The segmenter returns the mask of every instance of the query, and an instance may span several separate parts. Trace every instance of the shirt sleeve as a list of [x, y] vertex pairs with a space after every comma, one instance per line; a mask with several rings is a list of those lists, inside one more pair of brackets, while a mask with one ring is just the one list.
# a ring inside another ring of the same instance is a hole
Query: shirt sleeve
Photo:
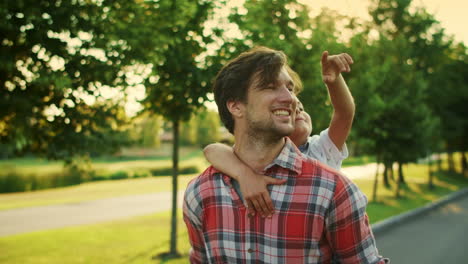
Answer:
[[337, 147], [330, 138], [328, 132], [328, 127], [318, 135], [313, 136], [309, 138], [308, 143], [308, 148], [306, 152], [306, 155], [313, 158], [318, 160], [323, 163], [339, 171], [341, 168], [342, 161], [347, 158], [349, 154], [346, 143], [343, 146], [341, 152]]
[[196, 197], [195, 192], [195, 188], [193, 182], [191, 182], [188, 187], [186, 191], [184, 196], [183, 211], [183, 218], [185, 223], [187, 227], [191, 248], [189, 254], [190, 263], [208, 263], [207, 258], [204, 241], [202, 229], [201, 211], [201, 201]]
[[337, 176], [338, 178], [334, 196], [331, 203], [326, 216], [326, 235], [335, 257], [339, 263], [368, 263], [377, 264], [389, 263], [388, 259], [383, 258], [379, 255], [374, 236], [373, 236], [366, 212], [367, 200], [366, 196], [362, 193], [356, 185], [343, 177]]

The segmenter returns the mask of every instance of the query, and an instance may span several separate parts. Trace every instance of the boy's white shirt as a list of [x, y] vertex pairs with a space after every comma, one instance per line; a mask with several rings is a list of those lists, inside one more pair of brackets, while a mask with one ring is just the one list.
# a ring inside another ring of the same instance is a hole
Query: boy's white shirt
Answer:
[[328, 128], [319, 133], [321, 135], [316, 135], [309, 137], [306, 144], [300, 146], [299, 148], [304, 155], [311, 158], [315, 159], [337, 170], [341, 170], [342, 161], [347, 158], [349, 154], [347, 148], [346, 143], [342, 146], [342, 150], [340, 151], [330, 138], [328, 132]]

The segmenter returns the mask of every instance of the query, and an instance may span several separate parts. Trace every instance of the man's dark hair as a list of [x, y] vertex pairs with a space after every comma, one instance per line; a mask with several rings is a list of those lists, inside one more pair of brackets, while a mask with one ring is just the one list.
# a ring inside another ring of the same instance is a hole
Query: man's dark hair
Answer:
[[[283, 52], [264, 47], [257, 47], [242, 53], [237, 57], [230, 61], [220, 70], [215, 79], [213, 87], [215, 101], [218, 107], [219, 114], [222, 121], [231, 134], [234, 130], [234, 120], [226, 105], [227, 101], [240, 101], [245, 103], [247, 100], [247, 94], [248, 88], [251, 84], [255, 76], [258, 80], [258, 86], [267, 88], [268, 84], [276, 82], [276, 79], [283, 66], [286, 66], [289, 73], [293, 73], [297, 76], [287, 65], [287, 57]], [[293, 78], [296, 87], [298, 84], [298, 78]]]

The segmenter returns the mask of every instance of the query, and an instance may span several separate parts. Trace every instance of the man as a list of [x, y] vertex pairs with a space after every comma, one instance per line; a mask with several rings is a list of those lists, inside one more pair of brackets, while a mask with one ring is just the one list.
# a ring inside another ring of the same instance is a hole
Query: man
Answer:
[[[349, 155], [345, 142], [349, 134], [354, 116], [355, 107], [353, 99], [341, 72], [349, 72], [353, 63], [352, 57], [345, 53], [329, 56], [326, 50], [322, 55], [321, 61], [322, 71], [322, 79], [326, 85], [329, 92], [334, 111], [329, 127], [318, 135], [310, 136], [312, 129], [312, 122], [308, 113], [304, 111], [302, 104], [298, 99], [297, 104], [294, 131], [288, 136], [303, 154], [319, 161], [337, 170], [341, 170], [341, 163]], [[273, 204], [267, 190], [267, 184], [282, 184], [286, 181], [257, 174], [236, 157], [231, 147], [220, 143], [213, 143], [204, 148], [205, 157], [214, 167], [234, 179], [233, 184], [251, 214], [259, 213], [263, 216], [271, 216], [274, 212]], [[300, 78], [291, 72], [296, 86], [301, 86]]]
[[191, 245], [190, 259], [191, 263], [330, 263], [334, 257], [342, 263], [386, 263], [378, 254], [365, 211], [367, 199], [354, 184], [335, 170], [316, 161], [303, 156], [287, 136], [293, 132], [296, 106], [294, 91], [294, 83], [291, 78], [285, 55], [281, 52], [265, 48], [257, 48], [242, 54], [222, 68], [214, 81], [214, 92], [221, 119], [229, 131], [234, 134], [235, 141], [234, 152], [244, 163], [257, 173], [280, 179], [286, 179], [285, 185], [274, 185], [270, 194], [276, 209], [275, 214], [268, 218], [249, 215], [239, 196], [232, 187], [231, 178], [212, 167], [190, 182], [184, 195], [184, 220], [187, 226]]

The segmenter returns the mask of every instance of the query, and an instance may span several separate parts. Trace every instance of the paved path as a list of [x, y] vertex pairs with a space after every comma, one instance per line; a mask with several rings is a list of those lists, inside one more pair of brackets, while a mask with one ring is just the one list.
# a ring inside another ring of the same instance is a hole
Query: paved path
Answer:
[[[10, 235], [35, 231], [78, 225], [85, 224], [89, 224], [126, 218], [134, 216], [149, 214], [157, 212], [167, 211], [171, 209], [171, 192], [162, 192], [158, 193], [128, 196], [112, 198], [90, 201], [57, 205], [33, 207], [0, 211], [0, 237]], [[179, 192], [178, 203], [181, 207], [183, 196], [183, 192]]]
[[[33, 207], [0, 211], [0, 237], [5, 236], [35, 231], [78, 225], [95, 223], [119, 219], [171, 210], [171, 192], [160, 192], [151, 194], [135, 195], [105, 199], [75, 203], [56, 205]], [[375, 174], [376, 164], [372, 163], [367, 165], [344, 168], [342, 170], [346, 175], [352, 179], [371, 177]], [[178, 199], [179, 209], [182, 205], [183, 192], [181, 189]]]
[[391, 263], [406, 264], [422, 263], [427, 264], [453, 264], [468, 263], [468, 197], [466, 194], [464, 197], [449, 203], [417, 218], [391, 228], [380, 234], [376, 235], [377, 243], [380, 254], [391, 259]]

